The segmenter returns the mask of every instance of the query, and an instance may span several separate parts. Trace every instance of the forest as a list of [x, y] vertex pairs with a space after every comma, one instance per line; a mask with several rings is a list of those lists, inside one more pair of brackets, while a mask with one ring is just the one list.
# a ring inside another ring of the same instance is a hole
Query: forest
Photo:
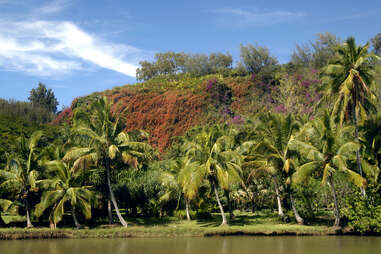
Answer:
[[289, 62], [281, 64], [266, 47], [248, 44], [240, 46], [240, 60], [235, 64], [230, 53], [193, 54], [174, 52], [157, 53], [153, 61], [142, 61], [136, 72], [138, 83], [117, 87], [74, 99], [71, 106], [57, 111], [58, 102], [52, 90], [41, 84], [31, 90], [28, 102], [0, 99], [0, 227], [48, 227], [53, 230], [58, 227], [95, 228], [101, 225], [118, 223], [124, 227], [130, 226], [129, 220], [143, 219], [210, 220], [217, 218], [219, 226], [230, 225], [244, 216], [257, 216], [273, 218], [280, 224], [323, 225], [346, 228], [351, 232], [381, 234], [381, 180], [379, 176], [381, 165], [381, 57], [381, 33], [365, 44], [358, 44], [353, 36], [343, 40], [330, 33], [316, 35], [315, 40], [296, 47]]

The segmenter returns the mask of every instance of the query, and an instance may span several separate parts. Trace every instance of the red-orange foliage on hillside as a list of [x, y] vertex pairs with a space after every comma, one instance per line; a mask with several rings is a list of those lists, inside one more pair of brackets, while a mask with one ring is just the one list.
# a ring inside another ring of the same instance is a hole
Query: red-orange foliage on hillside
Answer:
[[[171, 90], [161, 93], [133, 93], [126, 89], [110, 96], [114, 101], [115, 108], [127, 108], [126, 119], [126, 130], [131, 131], [137, 129], [146, 130], [150, 135], [150, 144], [162, 151], [169, 146], [173, 137], [182, 135], [192, 127], [200, 123], [202, 113], [205, 106], [205, 95], [188, 93], [177, 90]], [[122, 106], [117, 106], [120, 102]]]
[[[117, 90], [111, 91], [105, 93], [105, 95], [114, 101], [113, 110], [121, 110], [125, 109], [125, 119], [126, 131], [130, 131], [139, 129], [147, 131], [150, 135], [149, 142], [155, 147], [162, 151], [170, 145], [173, 137], [182, 135], [192, 127], [199, 124], [205, 111], [207, 99], [207, 94], [202, 93], [194, 94], [186, 90], [183, 91], [174, 89], [160, 92], [142, 92], [137, 89], [132, 89], [128, 87]], [[72, 118], [72, 112], [70, 108], [60, 113], [53, 123], [56, 124], [62, 123], [64, 119]]]
[[[258, 93], [255, 82], [249, 78], [226, 78], [216, 91], [208, 86], [216, 86], [218, 82], [215, 78], [211, 77], [195, 85], [195, 89], [158, 86], [147, 88], [141, 85], [120, 87], [74, 100], [71, 109], [87, 103], [88, 99], [95, 95], [104, 95], [111, 99], [114, 103], [113, 110], [118, 110], [124, 113], [125, 123], [127, 132], [138, 129], [147, 131], [150, 135], [149, 142], [155, 147], [162, 151], [169, 147], [174, 137], [182, 135], [191, 128], [197, 125], [213, 122], [225, 121], [227, 117], [233, 117], [234, 115], [231, 110], [242, 115], [246, 112], [254, 112], [263, 107], [258, 100], [258, 96], [253, 97], [253, 95]], [[57, 125], [67, 119], [72, 117], [72, 111], [68, 109], [59, 114], [54, 122]], [[229, 95], [229, 90], [222, 87], [226, 84], [231, 89], [234, 100], [230, 106], [231, 98], [224, 98]], [[221, 106], [220, 110], [215, 108]], [[223, 94], [216, 93], [223, 92]]]

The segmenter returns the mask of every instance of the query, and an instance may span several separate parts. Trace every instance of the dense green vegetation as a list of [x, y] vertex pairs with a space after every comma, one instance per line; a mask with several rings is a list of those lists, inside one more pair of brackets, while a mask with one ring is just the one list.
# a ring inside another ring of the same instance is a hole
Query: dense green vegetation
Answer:
[[[52, 127], [20, 120], [9, 122], [10, 116], [6, 114], [0, 118], [3, 138], [0, 166], [0, 203], [2, 224], [19, 225], [25, 221], [28, 228], [34, 225], [48, 225], [53, 229], [62, 225], [73, 225], [78, 228], [112, 223], [117, 218], [121, 225], [140, 225], [135, 221], [147, 218], [175, 224], [183, 234], [203, 235], [246, 231], [253, 234], [260, 232], [317, 232], [333, 233], [326, 225], [342, 226], [351, 231], [363, 233], [381, 233], [381, 182], [380, 177], [381, 123], [377, 112], [381, 109], [379, 104], [381, 68], [378, 55], [378, 36], [373, 39], [373, 52], [369, 50], [370, 45], [356, 45], [354, 38], [349, 38], [343, 43], [332, 34], [322, 34], [309, 46], [298, 46], [290, 63], [280, 65], [265, 47], [241, 44], [241, 62], [233, 68], [230, 54], [193, 55], [170, 52], [157, 54], [154, 62], [142, 62], [136, 74], [144, 83], [118, 88], [77, 99], [57, 116]], [[55, 113], [56, 106], [51, 91], [41, 86], [31, 94], [39, 94], [50, 102], [39, 103], [39, 107], [44, 107]], [[178, 222], [183, 219], [202, 221], [208, 225], [208, 230], [188, 222]], [[128, 234], [129, 230], [119, 230], [99, 234]], [[233, 227], [218, 229], [217, 225], [229, 225]], [[270, 228], [258, 226], [264, 223], [271, 224]]]

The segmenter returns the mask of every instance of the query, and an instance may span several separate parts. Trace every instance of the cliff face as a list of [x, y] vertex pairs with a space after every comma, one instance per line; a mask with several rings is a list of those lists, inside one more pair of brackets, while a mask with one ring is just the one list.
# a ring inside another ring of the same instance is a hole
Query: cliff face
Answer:
[[254, 111], [259, 105], [254, 95], [260, 92], [256, 87], [255, 82], [250, 77], [226, 78], [211, 76], [210, 77], [194, 78], [171, 81], [159, 80], [133, 85], [128, 85], [101, 92], [96, 93], [74, 100], [71, 107], [61, 112], [57, 117], [53, 124], [58, 124], [67, 119], [71, 119], [74, 109], [81, 106], [93, 96], [104, 95], [113, 100], [114, 104], [114, 110], [121, 110], [126, 109], [126, 131], [138, 129], [146, 130], [150, 135], [150, 143], [161, 151], [165, 150], [171, 144], [173, 137], [180, 136], [192, 127], [201, 124], [223, 121], [230, 121], [235, 116], [248, 113]]

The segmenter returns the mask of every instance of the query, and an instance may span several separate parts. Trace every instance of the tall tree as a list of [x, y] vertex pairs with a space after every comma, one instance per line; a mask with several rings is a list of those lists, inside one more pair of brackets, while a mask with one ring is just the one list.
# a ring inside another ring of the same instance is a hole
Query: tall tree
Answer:
[[315, 68], [321, 68], [327, 65], [334, 56], [336, 52], [336, 48], [340, 45], [340, 39], [333, 34], [327, 32], [325, 33], [318, 33], [316, 36], [316, 40], [313, 42], [310, 41], [308, 45], [297, 45], [296, 49], [292, 55], [291, 59], [291, 63], [297, 66]]
[[[338, 48], [337, 57], [327, 67], [325, 71], [326, 77], [328, 77], [326, 91], [326, 97], [337, 97], [333, 109], [332, 114], [338, 116], [340, 125], [342, 125], [346, 117], [348, 121], [350, 116], [355, 127], [355, 141], [359, 142], [359, 126], [358, 119], [365, 120], [368, 112], [376, 110], [374, 105], [375, 97], [373, 91], [374, 81], [373, 74], [374, 66], [373, 55], [368, 52], [369, 44], [362, 46], [356, 45], [354, 37], [349, 37], [342, 46]], [[358, 171], [362, 177], [362, 170], [360, 156], [360, 149], [356, 152]]]
[[373, 48], [373, 52], [379, 55], [381, 55], [381, 33], [378, 33], [375, 37], [371, 39], [371, 41]]
[[125, 163], [137, 167], [137, 158], [148, 158], [152, 153], [150, 145], [144, 142], [136, 141], [133, 136], [123, 130], [122, 119], [123, 112], [118, 112], [118, 110], [112, 111], [112, 103], [106, 97], [96, 98], [94, 102], [90, 105], [90, 109], [87, 111], [79, 109], [74, 116], [74, 130], [77, 134], [89, 137], [89, 145], [84, 147], [74, 147], [64, 156], [64, 161], [74, 160], [73, 168], [84, 168], [88, 167], [92, 164], [97, 166], [100, 170], [105, 169], [106, 173], [107, 184], [111, 200], [121, 224], [127, 228], [127, 223], [121, 215], [112, 187], [111, 180], [111, 175], [113, 167], [113, 162], [120, 159]]
[[234, 150], [234, 139], [230, 136], [226, 134], [226, 125], [215, 125], [211, 127], [198, 128], [194, 133], [193, 139], [188, 141], [183, 145], [187, 151], [186, 155], [191, 161], [199, 164], [199, 166], [190, 168], [189, 174], [192, 180], [187, 182], [188, 185], [193, 185], [193, 189], [199, 188], [204, 178], [208, 180], [213, 190], [221, 213], [222, 221], [221, 225], [225, 225], [228, 223], [226, 217], [218, 192], [218, 188], [224, 190], [228, 190], [231, 184], [241, 182], [241, 155]]
[[277, 59], [275, 57], [271, 56], [268, 48], [259, 46], [256, 46], [249, 44], [247, 46], [241, 45], [240, 48], [240, 54], [241, 60], [246, 69], [249, 73], [254, 73], [256, 74], [263, 70], [273, 70], [274, 68], [278, 63]]
[[41, 156], [39, 145], [39, 142], [43, 134], [40, 130], [33, 133], [29, 139], [22, 137], [17, 140], [17, 148], [15, 154], [8, 158], [7, 168], [0, 170], [0, 176], [3, 180], [0, 185], [0, 187], [11, 193], [12, 197], [13, 205], [25, 207], [24, 208], [26, 214], [27, 224], [27, 228], [33, 227], [31, 220], [31, 209], [30, 202], [32, 193], [37, 191], [36, 181], [37, 181], [39, 173], [39, 167], [38, 162]]
[[342, 173], [356, 185], [363, 188], [366, 186], [366, 180], [360, 175], [348, 167], [348, 161], [355, 159], [355, 151], [358, 151], [360, 145], [348, 139], [348, 133], [352, 133], [353, 127], [349, 126], [341, 127], [335, 124], [328, 111], [325, 111], [321, 118], [314, 120], [313, 122], [307, 123], [296, 137], [290, 140], [289, 145], [290, 149], [297, 151], [306, 159], [306, 163], [302, 164], [293, 175], [294, 181], [299, 182], [307, 180], [315, 175], [319, 176], [324, 184], [328, 183], [331, 189], [334, 202], [334, 209], [335, 221], [334, 226], [340, 226], [340, 212], [333, 176], [338, 173]]
[[[258, 127], [255, 128], [256, 130], [262, 138], [251, 151], [246, 159], [246, 166], [250, 166], [252, 171], [250, 175], [254, 175], [258, 171], [264, 172], [272, 177], [276, 194], [278, 209], [278, 213], [281, 217], [284, 215], [283, 208], [281, 203], [280, 184], [283, 184], [284, 178], [288, 178], [291, 186], [291, 179], [292, 167], [291, 158], [289, 152], [288, 144], [293, 135], [299, 130], [301, 123], [290, 114], [286, 116], [279, 114], [264, 113], [258, 116], [259, 120]], [[291, 201], [292, 207], [296, 221], [300, 224], [303, 224], [303, 220], [299, 215], [296, 209], [292, 191], [292, 188], [287, 188]]]
[[37, 88], [33, 88], [30, 92], [30, 96], [28, 98], [29, 100], [33, 105], [45, 108], [54, 114], [57, 110], [58, 102], [53, 92], [50, 88], [48, 90], [46, 87], [43, 83], [39, 83]]

